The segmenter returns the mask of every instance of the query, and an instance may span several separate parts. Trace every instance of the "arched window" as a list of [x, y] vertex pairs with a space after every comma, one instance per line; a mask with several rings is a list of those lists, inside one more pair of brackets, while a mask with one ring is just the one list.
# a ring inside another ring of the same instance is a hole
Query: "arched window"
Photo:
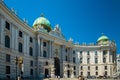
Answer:
[[18, 48], [19, 52], [23, 52], [23, 46], [21, 42], [19, 44], [19, 50]]
[[10, 48], [10, 40], [9, 36], [5, 36], [5, 47]]
[[29, 49], [29, 55], [32, 56], [33, 56], [33, 48], [31, 46]]
[[46, 51], [43, 51], [43, 57], [47, 57]]

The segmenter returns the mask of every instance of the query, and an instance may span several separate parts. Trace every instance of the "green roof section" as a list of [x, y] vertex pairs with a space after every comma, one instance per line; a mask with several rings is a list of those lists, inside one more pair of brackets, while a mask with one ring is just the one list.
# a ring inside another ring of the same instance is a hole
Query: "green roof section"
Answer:
[[42, 16], [42, 17], [37, 18], [34, 22], [33, 25], [34, 26], [43, 24], [44, 25], [51, 27], [51, 25], [49, 21], [49, 20]]
[[98, 38], [97, 42], [102, 41], [100, 40], [105, 41], [110, 39], [106, 36], [102, 35], [102, 36]]

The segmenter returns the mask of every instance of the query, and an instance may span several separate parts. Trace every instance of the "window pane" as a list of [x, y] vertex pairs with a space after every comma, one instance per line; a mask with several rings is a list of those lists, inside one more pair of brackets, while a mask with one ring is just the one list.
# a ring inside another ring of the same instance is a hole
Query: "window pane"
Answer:
[[22, 37], [22, 33], [23, 32], [19, 31], [19, 37]]
[[19, 43], [19, 52], [23, 52], [23, 47], [22, 43]]
[[5, 28], [9, 30], [10, 30], [10, 25], [6, 20], [5, 24]]
[[8, 54], [6, 54], [6, 62], [10, 62], [10, 55]]
[[5, 47], [10, 48], [10, 40], [9, 36], [5, 36]]
[[10, 74], [10, 66], [6, 66], [6, 74]]

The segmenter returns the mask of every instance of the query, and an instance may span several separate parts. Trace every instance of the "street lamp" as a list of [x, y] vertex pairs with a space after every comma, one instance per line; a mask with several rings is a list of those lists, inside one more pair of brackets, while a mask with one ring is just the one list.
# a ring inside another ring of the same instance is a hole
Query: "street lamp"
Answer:
[[17, 66], [18, 62], [18, 58], [17, 55], [15, 59], [16, 67], [16, 80], [17, 80]]

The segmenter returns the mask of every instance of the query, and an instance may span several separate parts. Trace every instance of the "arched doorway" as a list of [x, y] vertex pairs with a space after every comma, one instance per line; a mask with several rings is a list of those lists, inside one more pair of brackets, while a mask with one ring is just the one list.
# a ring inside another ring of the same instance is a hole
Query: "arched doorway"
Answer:
[[54, 62], [55, 72], [55, 76], [60, 76], [60, 61], [58, 57], [54, 57]]
[[70, 76], [70, 70], [67, 70], [67, 75], [69, 79]]
[[49, 70], [47, 69], [45, 69], [45, 78], [47, 78], [49, 74]]

